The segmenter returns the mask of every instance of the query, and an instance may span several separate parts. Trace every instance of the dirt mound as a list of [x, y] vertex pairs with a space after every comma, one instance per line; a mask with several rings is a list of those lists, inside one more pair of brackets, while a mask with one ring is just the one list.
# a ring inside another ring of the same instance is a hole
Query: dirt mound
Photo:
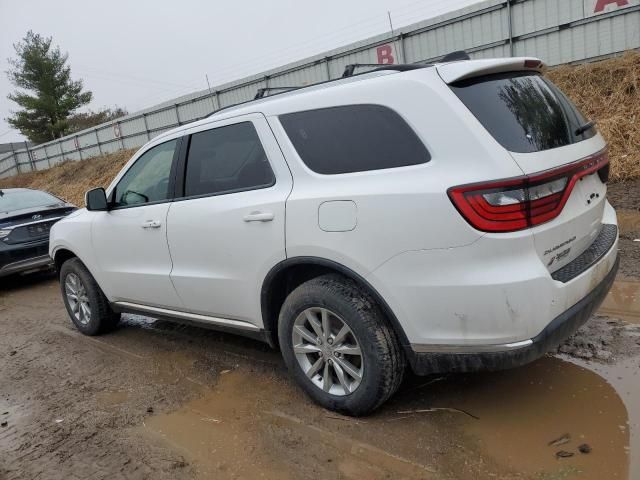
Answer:
[[[548, 70], [547, 75], [567, 93], [588, 118], [598, 121], [598, 128], [608, 142], [612, 167], [610, 180], [614, 182], [640, 178], [640, 53], [630, 52], [623, 56], [598, 62], [574, 66], [561, 66]], [[135, 150], [126, 150], [80, 162], [69, 161], [47, 170], [23, 174], [5, 179], [0, 179], [0, 188], [15, 187], [26, 187], [47, 190], [79, 206], [84, 206], [84, 191], [100, 186], [106, 187]]]
[[640, 177], [640, 53], [630, 52], [623, 56], [598, 62], [572, 66], [566, 65], [550, 69], [546, 75], [563, 90], [576, 104], [588, 119], [596, 120], [598, 129], [608, 142], [611, 162], [611, 178], [613, 182], [627, 180]]
[[48, 191], [78, 206], [84, 206], [84, 194], [87, 190], [101, 186], [106, 187], [125, 164], [131, 157], [136, 150], [124, 150], [114, 153], [92, 158], [87, 161], [74, 161], [68, 160], [50, 169], [26, 173], [0, 180], [0, 188], [25, 187]]

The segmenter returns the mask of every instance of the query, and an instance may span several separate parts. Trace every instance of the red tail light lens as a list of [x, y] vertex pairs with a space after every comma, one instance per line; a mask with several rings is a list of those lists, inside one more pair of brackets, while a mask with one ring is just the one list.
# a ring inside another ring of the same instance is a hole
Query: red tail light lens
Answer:
[[608, 158], [606, 149], [596, 154], [577, 162], [537, 174], [484, 183], [466, 185], [450, 188], [448, 194], [453, 203], [467, 221], [476, 229], [487, 232], [512, 232], [532, 227], [551, 220], [560, 214], [576, 183], [581, 177], [598, 172], [608, 173]]

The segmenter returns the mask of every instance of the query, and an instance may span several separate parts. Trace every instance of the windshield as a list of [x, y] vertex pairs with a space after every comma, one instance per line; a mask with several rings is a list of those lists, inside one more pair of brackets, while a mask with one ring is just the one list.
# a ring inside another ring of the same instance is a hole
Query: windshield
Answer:
[[535, 152], [564, 146], [582, 141], [595, 135], [595, 128], [585, 128], [587, 121], [571, 101], [552, 83], [540, 75], [527, 72], [515, 72], [511, 73], [490, 75], [461, 81], [451, 85], [452, 90], [499, 143], [509, 151], [521, 153]]
[[25, 209], [55, 205], [65, 203], [61, 200], [45, 192], [34, 190], [0, 190], [0, 212], [10, 212]]

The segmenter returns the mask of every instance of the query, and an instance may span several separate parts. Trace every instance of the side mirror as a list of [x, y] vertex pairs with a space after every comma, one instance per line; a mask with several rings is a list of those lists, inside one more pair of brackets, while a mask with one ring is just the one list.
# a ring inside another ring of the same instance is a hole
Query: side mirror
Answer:
[[101, 187], [90, 190], [85, 193], [85, 201], [86, 207], [88, 211], [108, 211], [108, 204], [104, 188]]

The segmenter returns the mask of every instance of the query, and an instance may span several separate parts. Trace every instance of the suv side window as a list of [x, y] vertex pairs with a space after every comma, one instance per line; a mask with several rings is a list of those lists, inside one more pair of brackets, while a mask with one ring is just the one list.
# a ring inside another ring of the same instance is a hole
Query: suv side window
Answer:
[[275, 177], [255, 128], [251, 122], [243, 122], [192, 134], [187, 159], [185, 179], [185, 197], [229, 193], [271, 187], [275, 182]]
[[285, 114], [279, 117], [282, 125], [301, 159], [314, 172], [322, 174], [339, 174], [392, 168], [422, 164], [430, 161], [430, 155], [422, 141], [399, 114], [385, 106], [364, 104], [333, 107]]
[[171, 169], [178, 140], [172, 140], [151, 148], [136, 160], [136, 161], [120, 180], [114, 191], [114, 207], [119, 207], [145, 204], [169, 199], [169, 188]]

